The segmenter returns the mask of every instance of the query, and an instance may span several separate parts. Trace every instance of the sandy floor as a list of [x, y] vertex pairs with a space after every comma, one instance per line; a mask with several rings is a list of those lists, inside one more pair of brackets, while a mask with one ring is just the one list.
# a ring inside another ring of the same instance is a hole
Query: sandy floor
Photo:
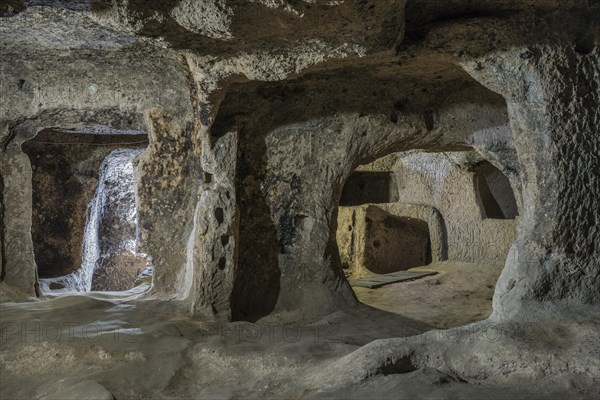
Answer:
[[193, 321], [178, 316], [172, 305], [133, 301], [144, 288], [140, 287], [126, 292], [91, 292], [86, 294], [64, 295], [49, 300], [38, 302], [0, 304], [0, 399], [31, 399], [54, 398], [52, 393], [82, 382], [98, 382], [120, 399], [198, 399], [259, 397], [264, 398], [297, 398], [309, 388], [318, 393], [318, 383], [312, 382], [329, 369], [332, 362], [377, 339], [417, 335], [431, 329], [404, 317], [368, 307], [338, 311], [314, 322], [291, 323], [269, 318], [254, 324], [245, 322], [227, 323]]
[[124, 293], [93, 292], [83, 295], [65, 295], [39, 302], [0, 304], [0, 399], [66, 399], [64, 393], [76, 393], [72, 398], [80, 400], [92, 390], [109, 391], [117, 399], [216, 399], [267, 398], [275, 399], [310, 398], [528, 398], [549, 398], [523, 384], [472, 384], [430, 368], [419, 369], [410, 373], [374, 376], [364, 381], [362, 367], [355, 365], [355, 354], [361, 347], [380, 339], [413, 336], [431, 330], [432, 326], [451, 326], [485, 318], [490, 311], [493, 286], [500, 269], [469, 264], [445, 263], [426, 268], [439, 270], [439, 275], [412, 282], [400, 283], [375, 290], [357, 289], [362, 301], [387, 311], [365, 306], [338, 311], [317, 321], [279, 322], [273, 318], [251, 323], [244, 322], [226, 323], [191, 321], [177, 313], [172, 304], [133, 301], [144, 288], [140, 287]]
[[394, 313], [436, 328], [447, 328], [459, 326], [485, 319], [489, 316], [492, 310], [492, 299], [496, 283], [503, 267], [499, 265], [495, 266], [456, 262], [445, 262], [411, 269], [411, 271], [425, 270], [438, 272], [438, 274], [412, 281], [391, 284], [375, 289], [370, 289], [362, 287], [353, 287], [360, 301], [372, 307]]

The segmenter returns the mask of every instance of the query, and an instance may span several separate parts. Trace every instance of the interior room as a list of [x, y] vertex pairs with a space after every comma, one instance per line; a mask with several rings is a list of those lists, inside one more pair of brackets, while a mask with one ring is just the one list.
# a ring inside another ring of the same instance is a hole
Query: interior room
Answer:
[[116, 400], [135, 399], [398, 399], [596, 399], [600, 391], [600, 248], [599, 244], [600, 142], [600, 4], [589, 0], [1, 0], [0, 9], [0, 399]]

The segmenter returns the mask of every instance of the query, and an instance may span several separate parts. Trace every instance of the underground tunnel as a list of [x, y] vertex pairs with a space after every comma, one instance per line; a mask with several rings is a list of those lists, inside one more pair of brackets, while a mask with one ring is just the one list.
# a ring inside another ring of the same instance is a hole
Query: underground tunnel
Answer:
[[399, 398], [595, 399], [599, 391], [600, 251], [598, 240], [600, 65], [600, 7], [594, 1], [516, 0], [357, 0], [147, 0], [6, 0], [0, 2], [0, 350], [0, 399], [42, 399]]
[[[360, 301], [371, 306], [403, 315], [410, 315], [413, 319], [439, 327], [458, 326], [486, 318], [491, 314], [493, 290], [509, 253], [509, 248], [515, 236], [517, 205], [509, 180], [500, 170], [472, 152], [421, 153], [417, 152], [393, 153], [366, 165], [359, 166], [344, 183], [339, 201], [336, 239], [344, 272]], [[485, 221], [489, 219], [510, 219], [511, 221]]]
[[39, 282], [41, 291], [48, 294], [78, 291], [123, 291], [132, 288], [140, 274], [147, 275], [151, 273], [151, 263], [146, 255], [137, 252], [137, 239], [138, 221], [135, 195], [136, 187], [134, 160], [144, 149], [148, 142], [147, 134], [135, 132], [103, 132], [99, 134], [56, 129], [42, 131], [33, 139], [24, 143], [23, 150], [29, 158], [32, 171], [32, 223], [31, 232]]

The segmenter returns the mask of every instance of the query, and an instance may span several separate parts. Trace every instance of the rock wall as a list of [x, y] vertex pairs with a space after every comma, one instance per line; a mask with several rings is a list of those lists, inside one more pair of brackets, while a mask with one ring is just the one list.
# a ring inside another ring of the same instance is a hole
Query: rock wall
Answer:
[[[513, 185], [522, 223], [496, 293], [494, 318], [506, 318], [526, 305], [562, 301], [568, 304], [598, 304], [599, 251], [596, 241], [598, 176], [598, 34], [598, 7], [583, 0], [444, 2], [424, 0], [375, 2], [223, 1], [206, 9], [188, 2], [130, 1], [74, 2], [41, 0], [31, 3], [12, 1], [0, 8], [2, 95], [0, 99], [0, 147], [2, 151], [2, 280], [33, 295], [36, 281], [31, 229], [31, 166], [20, 145], [45, 128], [70, 125], [147, 130], [151, 143], [142, 157], [138, 195], [142, 249], [152, 256], [156, 267], [155, 286], [148, 298], [178, 301], [197, 318], [255, 319], [268, 313], [295, 310], [312, 316], [355, 302], [343, 275], [335, 242], [337, 205], [344, 183], [357, 166], [391, 153], [416, 149], [434, 152], [475, 150], [505, 174]], [[448, 257], [474, 258], [475, 247], [486, 249], [509, 238], [487, 238], [486, 246], [470, 246], [494, 229], [505, 233], [507, 221], [475, 220], [477, 229], [448, 225]], [[414, 171], [414, 180], [443, 215], [474, 215], [438, 198], [426, 171]], [[455, 176], [472, 185], [465, 174]]]
[[[429, 205], [397, 202], [374, 205], [370, 204], [353, 207], [339, 207], [338, 212], [336, 238], [342, 266], [354, 278], [374, 273], [386, 273], [393, 272], [448, 259], [448, 242], [445, 222], [439, 210]], [[394, 229], [393, 221], [398, 218], [415, 227]], [[393, 223], [386, 226], [385, 222], [391, 218]], [[407, 241], [407, 236], [420, 240]], [[379, 265], [382, 260], [384, 265]]]
[[100, 169], [99, 183], [96, 188], [95, 197], [89, 211], [85, 235], [83, 268], [87, 268], [87, 262], [93, 274], [91, 282], [91, 290], [110, 291], [122, 291], [132, 288], [137, 278], [144, 269], [151, 266], [151, 262], [145, 254], [138, 252], [138, 212], [136, 204], [136, 158], [142, 153], [144, 149], [120, 149], [112, 152], [105, 158]]
[[[36, 270], [31, 235], [31, 169], [29, 160], [21, 150], [21, 144], [33, 138], [43, 129], [62, 127], [81, 131], [88, 129], [94, 131], [135, 130], [148, 132], [150, 143], [146, 155], [138, 194], [142, 221], [152, 221], [141, 228], [147, 253], [156, 254], [157, 276], [162, 283], [157, 286], [156, 296], [163, 298], [175, 297], [178, 292], [177, 280], [183, 273], [185, 265], [185, 244], [191, 230], [190, 215], [193, 211], [191, 176], [180, 171], [195, 160], [187, 155], [191, 152], [190, 137], [194, 128], [194, 120], [186, 71], [180, 59], [167, 50], [126, 35], [117, 39], [104, 31], [106, 41], [92, 47], [85, 37], [74, 35], [67, 39], [70, 52], [61, 55], [61, 44], [23, 42], [27, 36], [21, 33], [17, 41], [11, 41], [3, 50], [3, 54], [14, 59], [13, 63], [2, 65], [3, 81], [2, 112], [2, 174], [5, 182], [3, 199], [4, 253], [3, 271], [5, 281], [31, 294], [35, 293]], [[74, 13], [61, 14], [58, 8], [35, 8], [34, 12], [2, 20], [10, 33], [37, 24], [67, 29], [77, 17]], [[84, 18], [92, 35], [98, 34], [99, 27]], [[166, 169], [164, 160], [182, 163], [178, 168]], [[159, 224], [162, 230], [150, 229]], [[169, 247], [164, 244], [173, 238]]]
[[[337, 236], [338, 244], [342, 249], [342, 262], [349, 265], [358, 271], [372, 270], [367, 259], [373, 243], [368, 243], [369, 230], [364, 227], [371, 221], [382, 219], [369, 214], [368, 209], [379, 209], [399, 217], [415, 218], [426, 223], [429, 227], [435, 261], [445, 260], [470, 262], [488, 265], [504, 264], [515, 239], [519, 219], [506, 219], [503, 214], [493, 219], [485, 214], [480, 191], [477, 184], [478, 173], [483, 167], [486, 171], [495, 169], [475, 152], [426, 153], [415, 151], [406, 153], [395, 153], [358, 168], [359, 171], [387, 172], [393, 174], [398, 198], [398, 202], [360, 207], [366, 211], [357, 211], [352, 207], [339, 207]], [[501, 199], [510, 198], [516, 213], [516, 203], [511, 186], [503, 185], [496, 194]], [[350, 243], [365, 244], [355, 249]], [[352, 234], [346, 232], [348, 226], [352, 226]], [[352, 251], [359, 251], [357, 256], [352, 255]]]
[[31, 231], [38, 274], [41, 279], [66, 275], [80, 267], [82, 263], [82, 247], [88, 207], [94, 195], [101, 163], [110, 152], [121, 147], [142, 146], [147, 143], [147, 135], [133, 133], [129, 135], [118, 134], [112, 135], [98, 135], [42, 131], [31, 141], [24, 143], [23, 150], [29, 157], [32, 167], [32, 226]]
[[[478, 262], [486, 264], [504, 264], [515, 237], [519, 219], [505, 219], [487, 218], [482, 211], [483, 207], [476, 184], [476, 176], [477, 165], [483, 162], [477, 155], [466, 153], [440, 153], [424, 154], [412, 153], [401, 158], [396, 165], [396, 178], [399, 183], [400, 199], [409, 203], [426, 204], [436, 208], [442, 215], [446, 229], [448, 252], [448, 259], [455, 261]], [[512, 192], [509, 186], [506, 190]]]

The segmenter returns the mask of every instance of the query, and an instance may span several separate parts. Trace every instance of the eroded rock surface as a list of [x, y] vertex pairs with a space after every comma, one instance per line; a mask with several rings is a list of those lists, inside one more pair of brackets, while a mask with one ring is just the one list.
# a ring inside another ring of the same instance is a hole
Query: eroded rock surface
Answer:
[[[539, 397], [567, 393], [589, 398], [598, 388], [598, 322], [600, 251], [598, 244], [600, 173], [598, 126], [600, 122], [600, 8], [595, 1], [518, 0], [414, 0], [366, 1], [294, 0], [111, 1], [9, 0], [0, 4], [0, 127], [1, 251], [0, 289], [11, 297], [39, 296], [34, 229], [33, 165], [23, 149], [42, 130], [62, 128], [147, 131], [150, 145], [139, 157], [136, 196], [140, 250], [151, 257], [156, 270], [152, 288], [135, 307], [171, 307], [177, 315], [204, 321], [312, 321], [358, 304], [345, 277], [336, 239], [339, 201], [347, 180], [357, 168], [394, 153], [410, 154], [379, 169], [394, 173], [399, 200], [439, 210], [448, 237], [444, 256], [454, 261], [483, 256], [499, 262], [510, 247], [494, 296], [494, 310], [489, 320], [454, 330], [455, 340], [439, 339], [435, 331], [408, 340], [395, 338], [345, 347], [316, 367], [300, 368], [301, 382], [290, 391], [243, 386], [255, 395], [336, 394], [352, 392], [356, 385], [382, 383], [391, 393], [402, 388], [403, 373], [412, 373], [427, 385], [451, 381], [447, 394], [464, 389], [463, 382], [487, 382], [491, 394], [527, 380], [539, 380]], [[183, 397], [200, 361], [223, 359], [195, 346], [173, 352], [172, 370], [185, 371], [186, 378], [158, 379], [145, 395]], [[507, 177], [518, 209], [501, 208], [502, 198], [479, 214], [475, 187], [488, 188], [478, 199], [490, 199], [490, 179], [476, 180], [477, 169], [485, 160], [486, 170]], [[285, 378], [270, 380], [258, 372], [267, 358], [246, 363], [256, 381], [279, 385]], [[102, 375], [129, 396], [115, 371]], [[476, 159], [441, 158], [440, 153], [476, 154]], [[489, 331], [507, 334], [490, 346]], [[468, 182], [473, 190], [454, 196]], [[500, 214], [519, 216], [514, 220], [496, 219]]]

